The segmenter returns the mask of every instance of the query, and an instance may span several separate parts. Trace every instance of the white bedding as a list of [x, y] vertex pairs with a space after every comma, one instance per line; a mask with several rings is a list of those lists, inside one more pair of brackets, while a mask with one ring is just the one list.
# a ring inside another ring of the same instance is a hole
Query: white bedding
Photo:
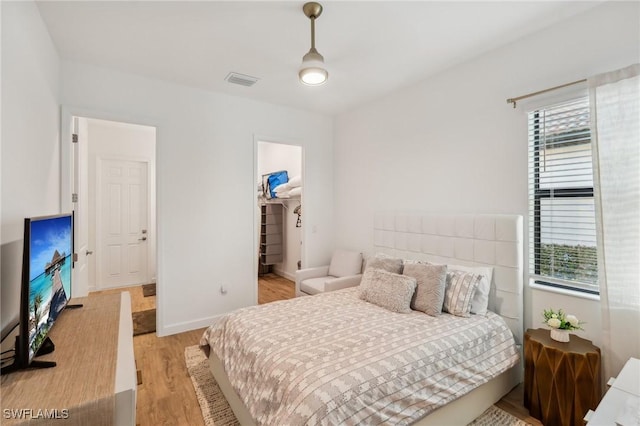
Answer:
[[491, 312], [484, 316], [458, 317], [447, 314], [432, 317], [420, 312], [398, 314], [358, 299], [357, 287], [343, 290], [241, 309], [221, 318], [204, 333], [201, 343], [206, 352], [211, 349], [222, 362], [232, 386], [256, 422], [261, 425], [410, 424], [443, 405], [465, 394], [515, 365], [519, 357], [511, 331], [502, 318]]

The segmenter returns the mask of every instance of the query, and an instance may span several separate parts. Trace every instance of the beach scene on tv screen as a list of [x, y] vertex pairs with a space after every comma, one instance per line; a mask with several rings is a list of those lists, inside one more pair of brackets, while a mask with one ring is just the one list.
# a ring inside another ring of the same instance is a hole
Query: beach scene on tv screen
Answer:
[[29, 360], [33, 357], [35, 352], [41, 345], [60, 312], [65, 306], [70, 295], [72, 259], [72, 217], [59, 217], [40, 220], [31, 221], [31, 232], [29, 268]]

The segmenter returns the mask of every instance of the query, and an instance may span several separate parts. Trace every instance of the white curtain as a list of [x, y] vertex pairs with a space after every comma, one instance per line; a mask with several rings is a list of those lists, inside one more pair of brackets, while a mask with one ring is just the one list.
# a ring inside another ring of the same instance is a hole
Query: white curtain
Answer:
[[594, 186], [598, 240], [599, 283], [603, 325], [602, 356], [605, 383], [609, 378], [617, 375], [629, 357], [640, 358], [640, 64], [635, 64], [626, 68], [590, 78], [589, 83], [593, 136]]

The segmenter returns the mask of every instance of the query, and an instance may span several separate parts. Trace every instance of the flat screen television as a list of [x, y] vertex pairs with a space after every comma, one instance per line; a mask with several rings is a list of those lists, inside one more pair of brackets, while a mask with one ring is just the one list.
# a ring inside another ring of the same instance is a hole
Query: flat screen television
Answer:
[[3, 373], [28, 368], [54, 367], [56, 363], [33, 360], [36, 356], [51, 352], [54, 348], [48, 334], [62, 311], [66, 306], [71, 296], [71, 288], [73, 261], [73, 213], [51, 216], [26, 218], [24, 222], [24, 234], [20, 312], [20, 330], [16, 342], [14, 364], [3, 368]]

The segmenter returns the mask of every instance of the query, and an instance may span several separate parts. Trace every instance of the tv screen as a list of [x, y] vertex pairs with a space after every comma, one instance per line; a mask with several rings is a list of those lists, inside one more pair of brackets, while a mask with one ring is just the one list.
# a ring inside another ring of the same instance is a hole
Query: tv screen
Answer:
[[23, 264], [22, 311], [26, 310], [29, 315], [21, 314], [21, 337], [26, 339], [28, 358], [21, 361], [29, 365], [45, 340], [49, 331], [71, 296], [71, 292], [73, 240], [73, 214], [25, 219], [24, 259]]

